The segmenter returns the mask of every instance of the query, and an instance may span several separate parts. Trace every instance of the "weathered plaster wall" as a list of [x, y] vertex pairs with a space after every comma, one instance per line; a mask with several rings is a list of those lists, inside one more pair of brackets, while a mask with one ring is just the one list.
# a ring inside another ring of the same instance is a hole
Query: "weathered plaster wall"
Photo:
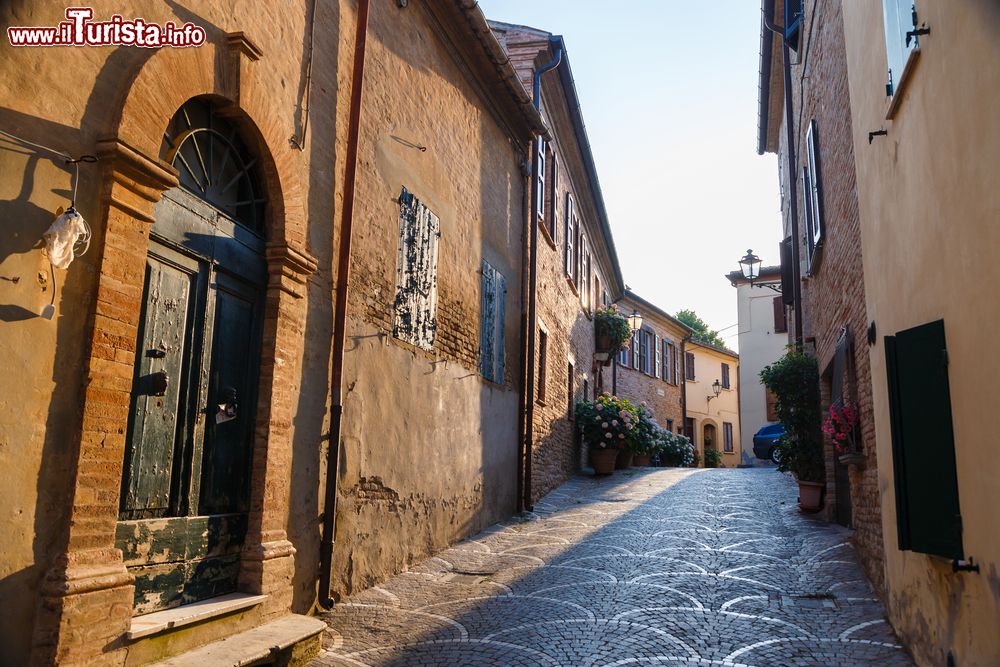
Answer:
[[773, 301], [778, 295], [767, 287], [753, 287], [743, 281], [737, 285], [737, 300], [739, 331], [739, 370], [741, 439], [741, 465], [769, 465], [755, 457], [753, 450], [753, 436], [759, 428], [768, 422], [766, 390], [760, 380], [760, 371], [781, 357], [788, 345], [787, 334], [783, 332], [775, 332]]
[[[724, 455], [720, 466], [735, 467], [741, 463], [740, 447], [739, 378], [739, 358], [688, 341], [685, 350], [695, 355], [695, 379], [686, 379], [687, 417], [695, 419], [695, 433], [694, 444], [703, 464], [705, 425], [715, 426], [714, 448]], [[723, 362], [729, 365], [731, 388], [722, 390], [716, 399], [711, 385], [718, 379], [721, 384]], [[733, 453], [723, 452], [723, 424], [727, 422], [733, 424]]]
[[[868, 318], [877, 324], [880, 342], [870, 349], [873, 398], [886, 561], [887, 608], [890, 619], [921, 665], [945, 664], [949, 650], [958, 665], [986, 665], [1000, 662], [1000, 518], [995, 502], [1000, 495], [1000, 467], [995, 452], [995, 394], [983, 380], [1000, 374], [1000, 357], [995, 352], [995, 323], [1000, 320], [1000, 304], [990, 290], [997, 280], [996, 248], [1000, 246], [998, 168], [1000, 129], [995, 117], [1000, 79], [1000, 48], [994, 36], [1000, 24], [1000, 10], [995, 3], [979, 0], [964, 3], [960, 11], [944, 0], [918, 2], [919, 18], [933, 30], [919, 41], [921, 52], [892, 120], [886, 120], [886, 65], [881, 7], [878, 3], [844, 3], [843, 10], [857, 172]], [[885, 361], [881, 336], [940, 318], [945, 320], [957, 467], [965, 552], [981, 565], [981, 574], [953, 574], [947, 561], [898, 550]], [[889, 132], [869, 145], [867, 132], [882, 127]]]
[[[427, 555], [515, 511], [518, 388], [517, 371], [520, 330], [524, 178], [520, 170], [521, 149], [501, 127], [425, 9], [418, 4], [403, 10], [391, 3], [373, 3], [360, 142], [345, 387], [342, 463], [338, 489], [338, 527], [332, 579], [334, 594], [346, 594], [377, 583]], [[404, 186], [440, 218], [436, 339], [431, 353], [392, 338], [392, 307], [395, 296], [400, 191]], [[505, 381], [502, 386], [484, 380], [479, 372], [482, 258], [506, 276]]]

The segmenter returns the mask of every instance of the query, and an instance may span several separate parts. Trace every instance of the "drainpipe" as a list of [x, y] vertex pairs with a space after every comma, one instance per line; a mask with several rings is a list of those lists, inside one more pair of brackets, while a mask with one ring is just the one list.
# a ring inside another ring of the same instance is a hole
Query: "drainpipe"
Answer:
[[346, 316], [349, 293], [352, 236], [364, 70], [370, 4], [371, 0], [358, 0], [358, 9], [348, 131], [348, 140], [344, 178], [344, 192], [339, 243], [337, 279], [335, 293], [335, 313], [332, 350], [330, 433], [327, 459], [323, 526], [320, 559], [320, 580], [319, 589], [320, 605], [328, 609], [335, 603], [330, 594], [332, 561], [336, 527], [337, 488], [341, 447], [341, 432], [343, 408], [343, 368], [346, 333]]
[[791, 66], [791, 50], [785, 38], [784, 29], [773, 24], [770, 17], [773, 12], [774, 2], [767, 2], [763, 10], [763, 20], [765, 27], [782, 40], [784, 105], [785, 111], [787, 168], [789, 180], [789, 197], [791, 236], [792, 240], [793, 308], [795, 316], [794, 338], [797, 350], [803, 349], [803, 313], [801, 291], [801, 277], [800, 240], [797, 200], [797, 174], [795, 153], [793, 104]]
[[[522, 510], [532, 511], [533, 507], [531, 498], [532, 486], [533, 419], [534, 415], [536, 328], [536, 300], [538, 227], [537, 204], [537, 172], [539, 161], [539, 142], [534, 140], [530, 210], [529, 286], [527, 322], [528, 334], [528, 347], [525, 360], [526, 365], [525, 402], [525, 421], [523, 434], [524, 452], [522, 499]], [[541, 76], [559, 66], [562, 60], [563, 51], [559, 47], [553, 60], [535, 71], [533, 77], [533, 102], [536, 110], [540, 110], [540, 94]]]

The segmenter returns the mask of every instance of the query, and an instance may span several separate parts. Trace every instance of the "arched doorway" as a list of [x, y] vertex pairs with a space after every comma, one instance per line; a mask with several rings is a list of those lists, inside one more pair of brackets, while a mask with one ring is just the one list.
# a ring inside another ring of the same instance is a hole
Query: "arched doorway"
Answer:
[[154, 223], [150, 231], [116, 537], [128, 569], [135, 577], [134, 614], [142, 614], [235, 591], [249, 508], [250, 473], [266, 278], [264, 226], [265, 198], [257, 163], [232, 120], [220, 115], [209, 98], [194, 98], [178, 109], [164, 135], [160, 157], [178, 170], [180, 186], [167, 191], [154, 207]]
[[711, 455], [706, 454], [710, 450], [718, 450], [717, 430], [715, 425], [711, 422], [707, 422], [703, 425], [702, 434], [702, 441], [704, 450], [703, 457], [706, 467], [716, 467], [710, 462]]

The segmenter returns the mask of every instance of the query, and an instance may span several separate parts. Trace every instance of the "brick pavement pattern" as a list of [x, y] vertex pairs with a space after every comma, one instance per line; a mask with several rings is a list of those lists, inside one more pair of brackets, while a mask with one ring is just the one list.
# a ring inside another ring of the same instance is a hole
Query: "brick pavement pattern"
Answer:
[[329, 626], [322, 654], [310, 667], [510, 665], [595, 666], [653, 665], [804, 666], [913, 665], [911, 658], [899, 644], [855, 558], [847, 530], [800, 515], [793, 481], [772, 469], [646, 469], [621, 472], [604, 479], [576, 477], [543, 498], [531, 514], [504, 522], [431, 558], [395, 579], [356, 595], [322, 616]]

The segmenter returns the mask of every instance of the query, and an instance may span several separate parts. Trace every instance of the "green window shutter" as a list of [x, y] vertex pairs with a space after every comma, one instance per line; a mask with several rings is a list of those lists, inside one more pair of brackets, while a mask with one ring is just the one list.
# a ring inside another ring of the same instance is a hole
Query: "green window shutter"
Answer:
[[962, 534], [944, 327], [944, 321], [940, 320], [906, 330], [885, 338], [899, 549], [952, 558], [963, 558]]

